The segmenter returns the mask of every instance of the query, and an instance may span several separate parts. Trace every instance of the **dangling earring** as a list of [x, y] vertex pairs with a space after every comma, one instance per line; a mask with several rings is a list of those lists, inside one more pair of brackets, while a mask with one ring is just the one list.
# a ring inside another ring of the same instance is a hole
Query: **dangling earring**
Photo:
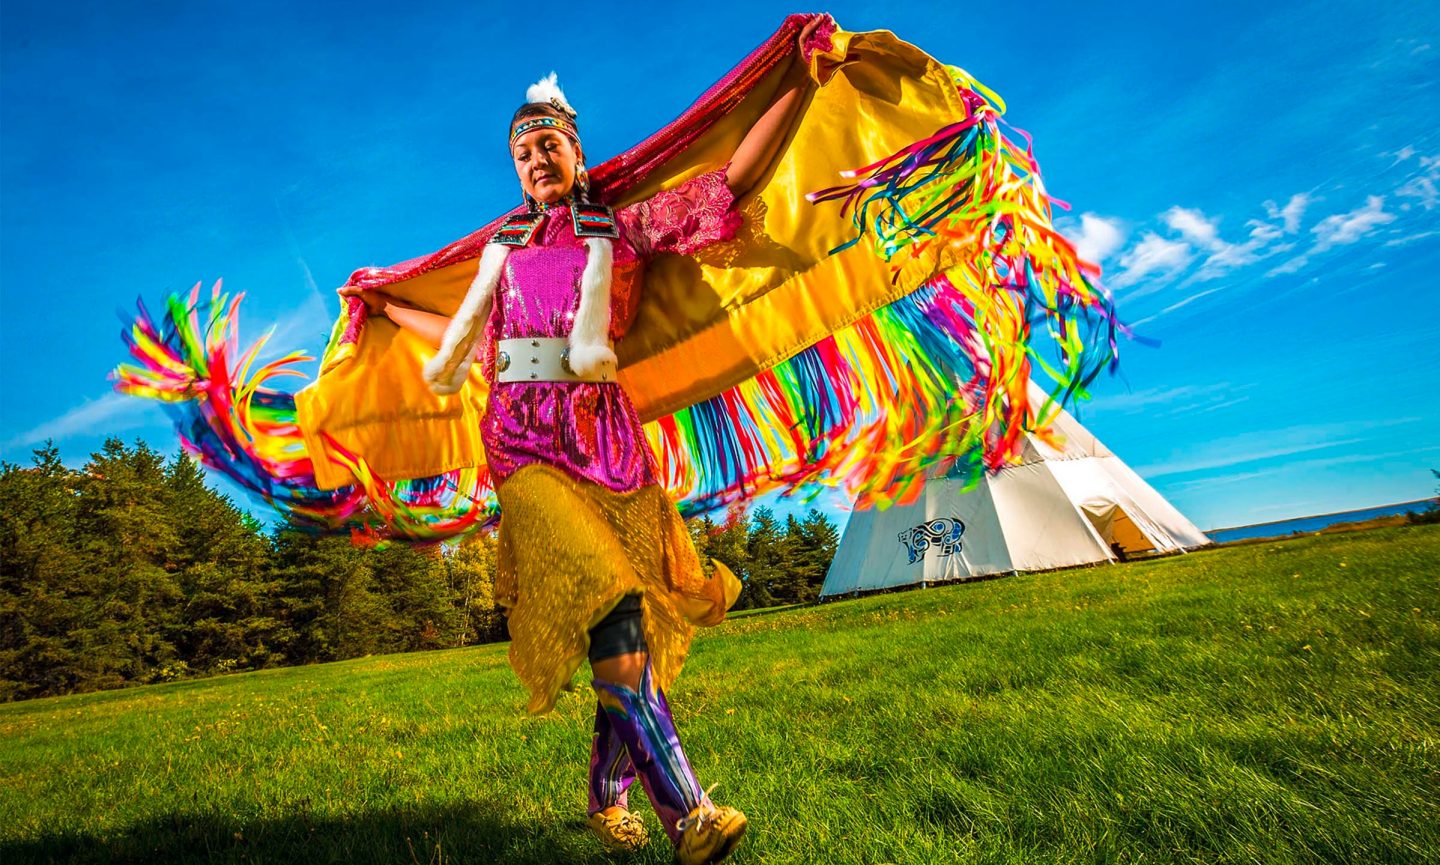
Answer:
[[577, 168], [575, 182], [575, 187], [577, 191], [577, 197], [579, 201], [584, 202], [589, 201], [590, 180], [587, 169], [582, 161]]

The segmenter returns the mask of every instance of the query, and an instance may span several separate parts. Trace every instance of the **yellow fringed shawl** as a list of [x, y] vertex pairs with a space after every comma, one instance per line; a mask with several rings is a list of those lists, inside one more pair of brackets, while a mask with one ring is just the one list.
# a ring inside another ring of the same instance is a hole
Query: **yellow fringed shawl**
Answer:
[[[749, 378], [912, 291], [950, 262], [928, 252], [907, 260], [898, 273], [863, 244], [829, 254], [854, 234], [853, 224], [834, 204], [811, 206], [804, 194], [839, 183], [839, 172], [876, 161], [966, 114], [950, 69], [888, 32], [840, 33], [809, 61], [814, 87], [793, 133], [754, 191], [739, 202], [745, 223], [736, 239], [687, 256], [666, 254], [650, 263], [637, 319], [618, 348], [621, 381], [646, 422], [706, 399]], [[320, 488], [333, 490], [355, 479], [332, 455], [336, 446], [364, 460], [375, 475], [389, 479], [426, 477], [485, 462], [478, 429], [487, 389], [477, 364], [465, 389], [453, 396], [434, 396], [425, 385], [420, 369], [434, 349], [385, 319], [367, 322], [356, 341], [339, 339], [349, 320], [342, 314], [316, 380], [296, 395], [300, 424]], [[784, 73], [784, 63], [776, 65], [740, 102], [693, 143], [612, 204], [635, 202], [725, 164], [747, 131], [772, 102]], [[456, 310], [476, 272], [477, 257], [385, 284], [385, 291], [408, 303], [448, 315]]]

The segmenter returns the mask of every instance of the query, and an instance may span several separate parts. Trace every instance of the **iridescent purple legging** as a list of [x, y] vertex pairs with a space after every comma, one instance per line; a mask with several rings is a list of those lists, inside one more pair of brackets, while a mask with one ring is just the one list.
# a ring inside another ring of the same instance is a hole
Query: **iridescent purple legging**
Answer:
[[[612, 726], [608, 715], [597, 701], [589, 776], [589, 815], [612, 806], [628, 807], [627, 790], [636, 777], [633, 761]], [[647, 651], [642, 626], [641, 595], [626, 595], [590, 632], [590, 647], [588, 656], [591, 663], [626, 654]]]
[[604, 742], [620, 744], [627, 756], [609, 761], [592, 759], [592, 807], [596, 802], [595, 791], [623, 800], [629, 782], [638, 776], [661, 823], [673, 843], [679, 843], [681, 820], [707, 800], [682, 748], [668, 703], [654, 681], [651, 666], [647, 663], [643, 669], [638, 689], [597, 679], [593, 681], [601, 710], [596, 720], [597, 743], [602, 740], [600, 731], [604, 730]]

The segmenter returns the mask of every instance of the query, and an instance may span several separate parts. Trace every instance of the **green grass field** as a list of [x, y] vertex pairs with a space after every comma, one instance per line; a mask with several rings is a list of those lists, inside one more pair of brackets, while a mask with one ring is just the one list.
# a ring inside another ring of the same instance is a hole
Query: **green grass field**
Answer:
[[[749, 814], [751, 829], [736, 863], [1427, 862], [1440, 854], [1440, 527], [1401, 527], [1214, 549], [1179, 557], [986, 581], [741, 616], [701, 635], [671, 702], [702, 782]], [[594, 698], [582, 687], [545, 718], [528, 717], [501, 645], [269, 671], [0, 706], [0, 861], [535, 863], [608, 861], [583, 828], [584, 778]], [[632, 863], [672, 861], [647, 806], [655, 842]]]

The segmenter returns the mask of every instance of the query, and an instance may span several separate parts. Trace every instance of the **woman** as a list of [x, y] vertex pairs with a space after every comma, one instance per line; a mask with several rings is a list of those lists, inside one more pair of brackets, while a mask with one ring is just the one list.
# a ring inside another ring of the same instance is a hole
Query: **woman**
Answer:
[[[590, 766], [590, 828], [608, 848], [636, 849], [647, 841], [643, 825], [626, 807], [628, 787], [637, 774], [683, 863], [716, 862], [728, 855], [745, 832], [746, 817], [734, 808], [714, 805], [702, 789], [680, 744], [663, 691], [679, 674], [695, 625], [717, 625], [738, 593], [739, 582], [720, 564], [712, 577], [704, 573], [677, 509], [658, 484], [656, 462], [630, 400], [615, 380], [613, 341], [623, 337], [636, 308], [645, 258], [669, 252], [689, 252], [733, 236], [740, 222], [734, 202], [750, 190], [777, 150], [802, 103], [808, 75], [795, 60], [777, 98], [747, 134], [728, 165], [616, 212], [589, 201], [585, 157], [573, 111], [552, 76], [534, 85], [510, 122], [510, 150], [527, 207], [509, 217], [489, 242], [464, 303], [453, 320], [407, 306], [375, 291], [341, 290], [441, 348], [424, 372], [433, 391], [452, 394], [462, 387], [477, 351], [492, 386], [482, 427], [484, 448], [501, 507], [497, 596], [508, 612], [512, 666], [531, 692], [530, 710], [548, 711], [584, 656], [591, 662], [598, 702]], [[799, 33], [802, 46], [821, 21], [817, 17]]]
[[[637, 428], [636, 412], [647, 418], [666, 487], [698, 510], [825, 479], [865, 507], [914, 497], [941, 460], [972, 480], [1019, 457], [1031, 433], [1115, 360], [1118, 321], [1094, 274], [1050, 223], [1051, 204], [1032, 152], [1002, 134], [1002, 104], [961, 69], [945, 65], [887, 32], [845, 33], [826, 17], [794, 16], [672, 123], [594, 170], [600, 187], [616, 197], [689, 181], [617, 212], [584, 200], [588, 174], [574, 113], [550, 81], [512, 119], [508, 138], [527, 206], [425, 257], [355, 271], [315, 379], [293, 395], [269, 386], [299, 355], [253, 368], [260, 343], [241, 353], [236, 335], [238, 298], [172, 295], [160, 321], [142, 311], [126, 336], [135, 363], [116, 369], [117, 390], [162, 399], [174, 409], [187, 449], [303, 526], [373, 538], [436, 540], [472, 530], [492, 515], [491, 480], [502, 506], [499, 597], [510, 611], [511, 660], [537, 711], [545, 711], [588, 655], [599, 700], [590, 776], [591, 827], [608, 845], [632, 848], [644, 842], [640, 825], [625, 808], [628, 784], [639, 776], [684, 862], [718, 861], [742, 837], [744, 816], [708, 801], [683, 754], [663, 694], [681, 668], [694, 627], [721, 621], [735, 586], [726, 570], [707, 580]], [[1055, 378], [1049, 397], [1037, 404], [1027, 388], [1036, 360]], [[736, 197], [755, 221], [721, 250], [688, 254], [737, 230]], [[627, 334], [626, 396], [615, 382], [613, 340]], [[657, 262], [632, 329], [644, 260], [671, 250], [681, 255]], [[368, 310], [425, 339], [365, 324]], [[409, 305], [448, 310], [465, 293], [453, 321]], [[725, 169], [691, 177], [698, 163], [715, 165], [729, 155]], [[459, 398], [437, 398], [418, 383], [448, 393], [474, 382]], [[429, 345], [442, 348], [421, 374]]]

